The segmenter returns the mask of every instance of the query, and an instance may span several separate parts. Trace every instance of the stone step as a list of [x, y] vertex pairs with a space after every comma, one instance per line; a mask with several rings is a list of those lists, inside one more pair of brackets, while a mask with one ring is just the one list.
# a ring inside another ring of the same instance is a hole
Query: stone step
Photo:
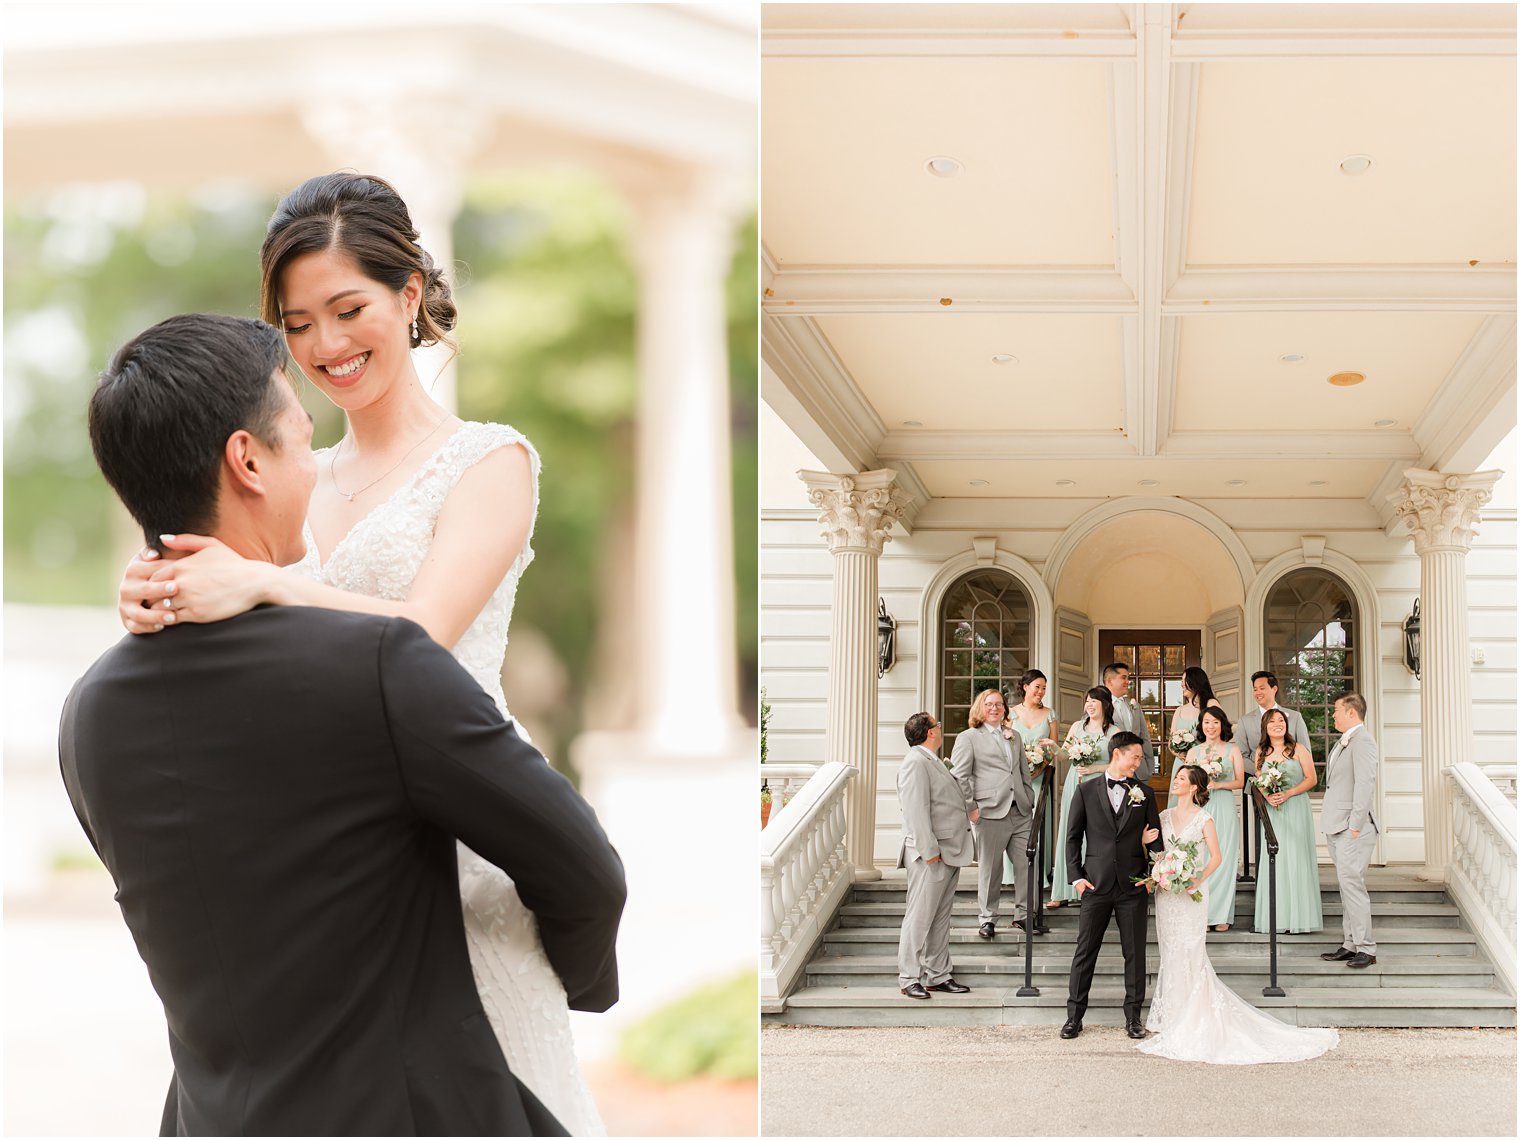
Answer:
[[[1384, 924], [1375, 929], [1380, 954], [1474, 955], [1476, 940], [1472, 933], [1461, 929], [1426, 928]], [[881, 953], [883, 944], [895, 948], [901, 931], [895, 926], [836, 928], [823, 937], [823, 953]], [[1002, 930], [992, 942], [981, 938], [973, 927], [952, 927], [949, 935], [953, 955], [1009, 955], [1022, 952], [1022, 940]], [[1238, 953], [1267, 956], [1269, 937], [1238, 926], [1226, 932], [1209, 932], [1207, 936], [1210, 955]], [[1279, 956], [1318, 954], [1341, 944], [1342, 933], [1337, 924], [1328, 929], [1300, 934], [1285, 934], [1278, 937]], [[1034, 937], [1035, 955], [1073, 953], [1077, 935], [1076, 926], [1052, 927], [1050, 934]], [[1121, 940], [1112, 923], [1105, 934], [1104, 944], [1117, 948]], [[1147, 931], [1148, 945], [1155, 946], [1157, 939], [1155, 924], [1150, 923]]]
[[[1385, 921], [1393, 921], [1405, 926], [1459, 928], [1462, 924], [1460, 909], [1452, 902], [1387, 903], [1374, 900], [1370, 908], [1378, 927]], [[852, 902], [840, 908], [839, 923], [840, 927], [900, 926], [905, 910], [905, 901], [874, 901]], [[978, 926], [979, 907], [974, 897], [958, 898], [952, 908], [951, 923], [955, 926]], [[1047, 925], [1057, 928], [1068, 926], [1075, 928], [1079, 920], [1080, 905], [1044, 911]], [[1325, 901], [1321, 906], [1327, 925], [1338, 925], [1345, 909], [1337, 902]], [[1254, 917], [1254, 904], [1246, 905], [1237, 900], [1236, 923], [1250, 923]], [[1004, 898], [998, 926], [1001, 932], [1011, 920], [1013, 902], [1010, 896]]]
[[[1481, 957], [1419, 955], [1380, 957], [1376, 965], [1355, 971], [1338, 962], [1326, 962], [1317, 957], [1279, 958], [1279, 984], [1288, 989], [1305, 986], [1408, 988], [1493, 987], [1494, 968]], [[895, 955], [835, 955], [817, 958], [806, 967], [808, 986], [892, 987], [898, 974]], [[958, 958], [953, 965], [957, 978], [968, 985], [1022, 986], [1025, 970], [1023, 955], [1006, 958], [980, 956]], [[1210, 958], [1219, 977], [1234, 988], [1265, 985], [1269, 974], [1265, 957], [1235, 955]], [[1066, 984], [1071, 964], [1069, 958], [1036, 957], [1032, 963], [1034, 985]], [[1122, 984], [1123, 962], [1119, 955], [1101, 955], [1095, 969], [1095, 984]], [[1154, 985], [1156, 961], [1150, 960], [1149, 984]]]
[[[930, 1001], [914, 1001], [901, 995], [893, 985], [869, 989], [839, 986], [811, 986], [790, 996], [782, 1008], [765, 1010], [763, 1019], [770, 1023], [846, 1026], [874, 1026], [1035, 1024], [1060, 1025], [1065, 1019], [1066, 986], [1058, 984], [1040, 986], [1040, 996], [1017, 997], [1016, 987], [984, 986], [963, 995], [934, 994]], [[1238, 992], [1255, 1006], [1269, 1011], [1286, 1023], [1307, 1026], [1358, 1027], [1513, 1027], [1516, 1023], [1514, 997], [1487, 987], [1387, 988], [1325, 986], [1294, 988], [1285, 997], [1263, 998], [1258, 987], [1242, 987]], [[1084, 1025], [1122, 1026], [1123, 986], [1093, 987]]]
[[[1384, 873], [1380, 876], [1369, 875], [1367, 886], [1374, 902], [1405, 902], [1448, 901], [1442, 884], [1420, 881], [1408, 875]], [[902, 871], [887, 872], [882, 879], [854, 884], [852, 889], [855, 893], [853, 901], [878, 901], [874, 896], [889, 895], [903, 896], [906, 892], [906, 880]], [[961, 871], [956, 896], [975, 900], [977, 888], [976, 868]], [[1320, 881], [1322, 899], [1339, 899], [1339, 886], [1334, 873], [1326, 874], [1321, 870]], [[1255, 892], [1258, 888], [1265, 889], [1265, 882], [1254, 882], [1237, 882], [1237, 898], [1250, 898], [1253, 906]], [[1005, 893], [1011, 889], [1011, 882], [1004, 887]]]

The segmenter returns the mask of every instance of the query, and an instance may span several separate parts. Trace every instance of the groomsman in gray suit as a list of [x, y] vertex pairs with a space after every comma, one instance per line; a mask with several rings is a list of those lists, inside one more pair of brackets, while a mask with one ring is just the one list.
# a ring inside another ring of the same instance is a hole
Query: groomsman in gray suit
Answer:
[[1135, 777], [1142, 782], [1149, 781], [1156, 771], [1154, 748], [1145, 716], [1129, 697], [1130, 683], [1130, 666], [1122, 662], [1114, 662], [1103, 669], [1102, 682], [1113, 698], [1115, 724], [1120, 731], [1131, 732], [1140, 737], [1142, 746], [1142, 759]]
[[1343, 909], [1343, 944], [1338, 950], [1321, 954], [1326, 961], [1344, 961], [1349, 968], [1364, 968], [1376, 963], [1376, 947], [1371, 928], [1370, 898], [1364, 881], [1379, 829], [1372, 811], [1379, 749], [1365, 725], [1366, 701], [1359, 693], [1346, 692], [1335, 700], [1333, 719], [1341, 737], [1330, 753], [1326, 768], [1326, 787], [1322, 803], [1322, 826], [1332, 861], [1336, 868]]
[[[1003, 729], [1007, 714], [1004, 698], [996, 688], [978, 692], [971, 706], [967, 730], [958, 734], [952, 754], [952, 773], [969, 804], [973, 804], [980, 816], [973, 816], [978, 877], [980, 937], [990, 940], [995, 935], [1003, 877], [1003, 857], [1006, 853], [1016, 869], [1026, 866], [1034, 796], [1021, 736], [1016, 731]], [[1028, 874], [1014, 874], [1015, 917], [1012, 926], [1022, 934], [1028, 917]]]
[[1255, 753], [1262, 741], [1261, 721], [1265, 712], [1280, 707], [1288, 719], [1288, 731], [1294, 740], [1312, 749], [1306, 724], [1300, 711], [1279, 706], [1277, 702], [1279, 683], [1274, 672], [1263, 670], [1252, 674], [1252, 693], [1257, 707], [1244, 715], [1235, 727], [1247, 774], [1255, 772]]
[[952, 977], [949, 947], [950, 918], [960, 868], [971, 863], [974, 851], [967, 805], [960, 788], [937, 755], [943, 739], [942, 730], [930, 713], [918, 712], [907, 720], [904, 731], [910, 748], [898, 771], [898, 787], [904, 827], [898, 865], [907, 869], [907, 900], [899, 947], [899, 978], [902, 995], [926, 1001], [930, 992], [964, 993], [970, 990]]

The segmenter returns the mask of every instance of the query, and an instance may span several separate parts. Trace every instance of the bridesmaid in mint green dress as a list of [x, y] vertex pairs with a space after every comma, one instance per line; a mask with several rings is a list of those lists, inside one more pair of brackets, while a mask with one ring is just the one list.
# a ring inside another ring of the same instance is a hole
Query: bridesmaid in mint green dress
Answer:
[[[1232, 743], [1232, 727], [1223, 709], [1216, 705], [1207, 706], [1199, 720], [1205, 740], [1174, 765], [1173, 780], [1178, 768], [1186, 764], [1204, 767], [1211, 761], [1218, 761], [1222, 768], [1220, 775], [1210, 777], [1208, 787], [1210, 794], [1204, 810], [1214, 819], [1222, 863], [1209, 879], [1207, 923], [1217, 931], [1226, 931], [1234, 920], [1237, 875], [1241, 841], [1241, 826], [1237, 807], [1238, 795], [1244, 783], [1244, 764], [1238, 748]], [[1169, 801], [1170, 806], [1176, 806], [1177, 797], [1173, 795]]]
[[[1266, 761], [1279, 760], [1291, 783], [1285, 791], [1267, 795], [1272, 822], [1278, 839], [1276, 916], [1278, 932], [1301, 933], [1322, 930], [1323, 922], [1315, 836], [1309, 795], [1318, 780], [1313, 758], [1306, 743], [1291, 741], [1286, 716], [1277, 708], [1264, 713], [1262, 720], [1263, 739], [1254, 762], [1257, 773]], [[1257, 893], [1254, 929], [1260, 933], [1268, 932], [1268, 864], [1264, 858], [1257, 876]]]
[[[1025, 750], [1035, 747], [1044, 739], [1054, 744], [1058, 726], [1054, 711], [1043, 703], [1048, 684], [1046, 676], [1036, 668], [1024, 672], [1017, 687], [1021, 695], [1010, 709], [1009, 724], [1018, 732]], [[1042, 876], [1048, 874], [1053, 852], [1054, 823], [1053, 811], [1045, 818], [1045, 861], [1041, 871]], [[1022, 857], [1016, 862], [1004, 855], [1004, 882], [1012, 883], [1015, 875], [1028, 875], [1027, 863]], [[1047, 764], [1031, 777], [1036, 805], [1048, 772]]]
[[[1047, 907], [1059, 907], [1079, 898], [1068, 881], [1065, 853], [1068, 811], [1078, 783], [1101, 773], [1107, 765], [1106, 746], [1096, 763], [1087, 766], [1069, 765], [1058, 803], [1058, 823], [1054, 847], [1054, 863], [1051, 894]], [[1112, 696], [1106, 687], [1098, 686], [1088, 691], [1084, 704], [1085, 718], [1071, 727], [1065, 742], [1067, 746], [1080, 739], [1098, 738], [1105, 741], [1117, 731], [1113, 718]]]

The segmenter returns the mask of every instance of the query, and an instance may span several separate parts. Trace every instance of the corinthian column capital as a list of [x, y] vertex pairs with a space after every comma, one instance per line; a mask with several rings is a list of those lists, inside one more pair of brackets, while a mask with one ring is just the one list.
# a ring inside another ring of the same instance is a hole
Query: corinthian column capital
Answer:
[[897, 473], [889, 468], [846, 475], [800, 470], [797, 475], [807, 486], [810, 499], [820, 510], [821, 532], [827, 540], [831, 553], [850, 549], [865, 550], [879, 556], [888, 538], [891, 523], [903, 519], [908, 496], [893, 484]]
[[1411, 467], [1404, 472], [1406, 482], [1388, 497], [1394, 506], [1396, 518], [1402, 520], [1411, 532], [1418, 554], [1437, 549], [1468, 550], [1475, 532], [1478, 513], [1491, 497], [1493, 484], [1503, 475], [1501, 471], [1489, 471], [1472, 474], [1443, 473]]

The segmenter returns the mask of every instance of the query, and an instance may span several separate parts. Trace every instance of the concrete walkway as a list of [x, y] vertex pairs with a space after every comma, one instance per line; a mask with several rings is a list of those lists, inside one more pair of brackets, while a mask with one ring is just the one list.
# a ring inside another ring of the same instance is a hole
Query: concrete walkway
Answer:
[[1342, 1029], [1340, 1047], [1319, 1058], [1300, 1064], [1229, 1067], [1174, 1062], [1137, 1053], [1121, 1029], [1089, 1026], [1075, 1042], [1060, 1041], [1054, 1027], [899, 1028], [839, 1029], [768, 1026], [761, 1031], [763, 1135], [884, 1136], [1516, 1136], [1516, 1038], [1515, 1029]]

